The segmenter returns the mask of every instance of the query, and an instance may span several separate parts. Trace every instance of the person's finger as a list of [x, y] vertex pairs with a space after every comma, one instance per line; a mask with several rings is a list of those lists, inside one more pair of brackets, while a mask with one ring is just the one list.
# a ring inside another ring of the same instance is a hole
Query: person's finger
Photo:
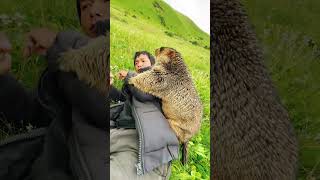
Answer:
[[6, 35], [2, 32], [0, 32], [0, 52], [10, 52], [12, 49], [11, 43], [10, 42]]
[[32, 36], [37, 42], [42, 47], [47, 49], [51, 47], [51, 46], [54, 42], [55, 38], [57, 34], [57, 33], [47, 28], [40, 28], [33, 32]]
[[31, 56], [33, 54], [34, 50], [34, 45], [30, 43], [26, 43], [25, 46], [24, 45], [22, 52], [23, 50], [23, 57], [27, 58]]
[[31, 36], [31, 32], [30, 32], [25, 35], [24, 46], [22, 49], [23, 53], [23, 57], [27, 58], [31, 56], [33, 52], [34, 47], [36, 42], [34, 38]]
[[122, 75], [122, 74], [121, 70], [118, 74], [119, 79]]
[[45, 48], [46, 44], [46, 37], [44, 33], [41, 28], [39, 28], [31, 30], [28, 34], [28, 38], [31, 40], [34, 45], [38, 45], [39, 44], [40, 46], [44, 46]]
[[5, 74], [9, 72], [11, 68], [11, 55], [8, 53], [3, 53], [5, 52], [1, 53], [0, 54], [0, 75], [1, 75]]
[[39, 55], [45, 55], [47, 51], [48, 48], [43, 47], [43, 46], [39, 44], [35, 46], [34, 53], [38, 54]]
[[26, 34], [25, 47], [24, 49], [23, 47], [23, 53], [24, 57], [28, 57], [32, 55], [33, 54], [41, 55], [45, 55], [47, 51], [51, 46], [53, 44], [57, 34], [56, 32], [52, 31], [47, 28], [37, 28], [30, 31], [30, 32]]

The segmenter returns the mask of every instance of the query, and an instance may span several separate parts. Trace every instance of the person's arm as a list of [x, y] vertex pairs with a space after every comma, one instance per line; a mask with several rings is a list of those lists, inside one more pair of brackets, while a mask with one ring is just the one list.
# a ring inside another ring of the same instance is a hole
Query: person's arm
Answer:
[[126, 100], [126, 96], [119, 90], [113, 86], [111, 84], [110, 89], [109, 96], [110, 100], [117, 102], [118, 101], [122, 101], [122, 102]]
[[135, 97], [138, 101], [143, 102], [148, 101], [152, 101], [156, 100], [156, 97], [150, 94], [144, 92], [138, 89], [132, 85], [129, 85], [128, 82], [130, 78], [136, 75], [134, 72], [131, 72], [129, 71], [127, 76], [126, 77], [124, 81], [124, 86], [123, 91], [130, 94]]
[[99, 128], [106, 128], [109, 126], [108, 119], [108, 108], [107, 95], [102, 94], [95, 89], [90, 87], [83, 82], [78, 79], [74, 73], [62, 72], [58, 72], [57, 75], [59, 88], [62, 89], [63, 94], [66, 99], [71, 105], [79, 110], [86, 118], [89, 123], [94, 125]]

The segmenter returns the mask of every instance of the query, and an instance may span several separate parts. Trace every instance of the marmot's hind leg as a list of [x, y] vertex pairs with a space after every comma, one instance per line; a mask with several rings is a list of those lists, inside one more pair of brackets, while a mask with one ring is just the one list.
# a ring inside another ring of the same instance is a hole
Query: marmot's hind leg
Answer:
[[178, 138], [180, 143], [183, 143], [188, 141], [189, 139], [188, 140], [184, 129], [181, 128], [181, 124], [180, 124], [173, 120], [167, 119], [171, 128], [172, 128]]
[[176, 122], [169, 119], [168, 119], [170, 126], [173, 130], [178, 138], [180, 143], [182, 143], [182, 151], [181, 155], [182, 155], [181, 163], [184, 165], [186, 165], [188, 158], [188, 143], [190, 138], [187, 138], [184, 130], [180, 128], [182, 126], [177, 123]]

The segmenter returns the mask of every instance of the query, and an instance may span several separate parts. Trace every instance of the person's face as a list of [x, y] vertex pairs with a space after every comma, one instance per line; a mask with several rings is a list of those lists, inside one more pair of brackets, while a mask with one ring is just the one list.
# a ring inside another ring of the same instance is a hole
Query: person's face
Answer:
[[80, 0], [81, 20], [81, 25], [84, 31], [88, 36], [92, 37], [96, 37], [96, 31], [95, 26], [96, 22], [100, 21], [104, 21], [108, 19], [109, 19], [110, 10], [109, 5], [109, 0]]
[[135, 69], [137, 72], [141, 69], [144, 68], [149, 67], [151, 66], [151, 62], [147, 55], [143, 54], [139, 55], [135, 60]]

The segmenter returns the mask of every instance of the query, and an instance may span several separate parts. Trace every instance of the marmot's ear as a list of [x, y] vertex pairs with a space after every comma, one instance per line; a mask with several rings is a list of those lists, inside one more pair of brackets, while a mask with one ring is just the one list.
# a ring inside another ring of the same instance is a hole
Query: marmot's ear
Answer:
[[160, 53], [160, 49], [161, 48], [155, 50], [155, 56], [157, 57]]
[[172, 50], [170, 50], [167, 55], [170, 59], [176, 56], [176, 52]]

